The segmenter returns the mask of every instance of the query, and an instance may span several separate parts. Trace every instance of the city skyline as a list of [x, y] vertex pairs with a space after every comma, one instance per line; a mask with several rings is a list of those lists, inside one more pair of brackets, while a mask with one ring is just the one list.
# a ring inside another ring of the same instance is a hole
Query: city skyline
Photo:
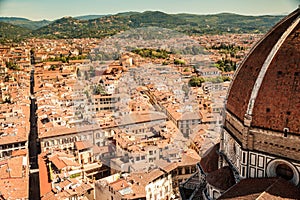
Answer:
[[[188, 0], [184, 3], [177, 0], [152, 1], [122, 0], [51, 1], [39, 0], [0, 0], [0, 200], [32, 199], [37, 200], [64, 199], [89, 200], [134, 200], [247, 199], [252, 200], [263, 199], [294, 200], [300, 197], [300, 20], [300, 0], [250, 0], [246, 1], [228, 0]], [[36, 21], [46, 19], [53, 21]]]
[[256, 0], [248, 1], [228, 0], [225, 4], [223, 0], [201, 1], [191, 0], [184, 2], [177, 0], [167, 0], [163, 1], [154, 0], [150, 2], [143, 2], [136, 0], [131, 0], [125, 3], [121, 0], [105, 1], [100, 0], [100, 1], [91, 0], [83, 1], [68, 1], [70, 0], [60, 1], [56, 0], [50, 1], [45, 1], [29, 0], [25, 1], [15, 0], [0, 0], [0, 16], [13, 17], [23, 17], [32, 20], [40, 20], [44, 19], [49, 20], [53, 20], [68, 16], [97, 15], [101, 15], [114, 14], [123, 12], [134, 11], [141, 12], [150, 10], [151, 11], [160, 11], [172, 14], [179, 13], [206, 14], [211, 14], [227, 12], [245, 15], [284, 15], [294, 10], [298, 7], [299, 1], [297, 0], [278, 0], [275, 2], [271, 0], [262, 0], [264, 1]]

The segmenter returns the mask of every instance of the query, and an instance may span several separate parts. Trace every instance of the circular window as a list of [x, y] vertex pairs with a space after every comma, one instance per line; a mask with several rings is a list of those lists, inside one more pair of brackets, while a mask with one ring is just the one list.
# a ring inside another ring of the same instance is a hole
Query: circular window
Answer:
[[291, 182], [296, 185], [300, 184], [299, 183], [299, 174], [298, 170], [294, 167], [292, 163], [286, 161], [281, 159], [274, 159], [276, 160], [272, 160], [267, 166], [267, 176], [270, 177], [280, 177]]
[[279, 177], [283, 178], [287, 180], [291, 180], [293, 177], [294, 176], [293, 171], [288, 165], [284, 164], [279, 164], [276, 168], [276, 173], [277, 177]]

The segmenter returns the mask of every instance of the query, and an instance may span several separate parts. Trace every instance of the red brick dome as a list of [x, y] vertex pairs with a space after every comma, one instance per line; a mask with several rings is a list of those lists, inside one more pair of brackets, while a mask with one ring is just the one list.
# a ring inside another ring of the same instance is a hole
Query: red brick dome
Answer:
[[272, 29], [255, 45], [239, 67], [237, 71], [228, 95], [226, 107], [226, 111], [234, 116], [244, 124], [246, 120], [250, 121], [250, 126], [253, 127], [276, 131], [287, 131], [294, 134], [300, 134], [300, 22], [300, 9], [298, 9], [282, 20]]

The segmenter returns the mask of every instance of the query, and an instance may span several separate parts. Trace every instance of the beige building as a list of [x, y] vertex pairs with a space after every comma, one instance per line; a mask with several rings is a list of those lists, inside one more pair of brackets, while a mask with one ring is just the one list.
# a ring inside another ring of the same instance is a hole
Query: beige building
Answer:
[[162, 200], [170, 200], [173, 193], [172, 184], [172, 178], [170, 173], [166, 173], [159, 169], [155, 169], [147, 173], [135, 173], [125, 174], [121, 176], [120, 174], [115, 174], [109, 177], [104, 178], [98, 181], [95, 185], [95, 189], [96, 199], [111, 200], [111, 199], [118, 200], [140, 199], [141, 200], [155, 200], [153, 199]]

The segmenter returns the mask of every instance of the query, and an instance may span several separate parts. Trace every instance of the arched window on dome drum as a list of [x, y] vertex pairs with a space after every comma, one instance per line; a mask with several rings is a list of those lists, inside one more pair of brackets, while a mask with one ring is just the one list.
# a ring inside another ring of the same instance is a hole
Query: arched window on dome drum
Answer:
[[283, 178], [287, 180], [291, 180], [293, 177], [294, 176], [293, 171], [288, 165], [284, 164], [279, 164], [276, 168], [276, 173], [277, 177], [279, 177]]

